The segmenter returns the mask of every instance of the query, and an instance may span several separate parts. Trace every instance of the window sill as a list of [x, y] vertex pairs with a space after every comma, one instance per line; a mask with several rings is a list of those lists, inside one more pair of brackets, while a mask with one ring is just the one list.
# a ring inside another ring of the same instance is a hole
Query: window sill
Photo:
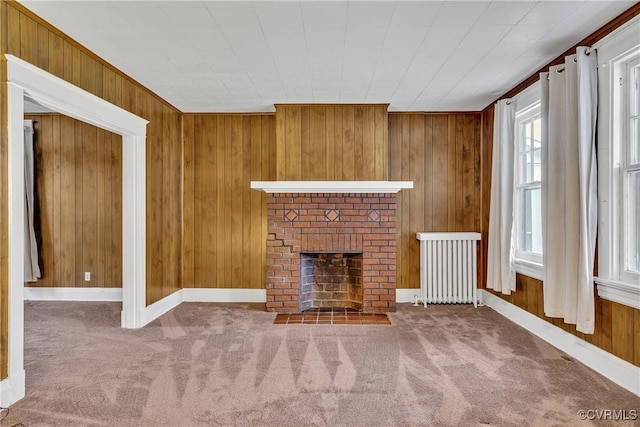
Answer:
[[542, 281], [544, 276], [543, 271], [543, 265], [538, 263], [526, 260], [520, 259], [514, 259], [514, 267], [516, 272], [536, 279]]
[[595, 277], [594, 280], [597, 285], [598, 296], [601, 298], [625, 305], [633, 308], [640, 309], [640, 286], [632, 283]]

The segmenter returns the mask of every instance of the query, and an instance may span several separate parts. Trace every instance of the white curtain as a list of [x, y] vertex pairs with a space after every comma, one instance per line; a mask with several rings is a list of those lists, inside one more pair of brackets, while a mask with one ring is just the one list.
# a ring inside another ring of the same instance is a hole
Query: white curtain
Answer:
[[595, 49], [590, 51], [585, 47], [579, 47], [575, 55], [567, 56], [564, 64], [551, 67], [548, 73], [541, 73], [543, 134], [542, 155], [543, 253], [544, 271], [544, 311], [547, 316], [563, 318], [566, 323], [575, 324], [578, 331], [591, 334], [594, 330], [594, 303], [593, 272], [595, 253], [597, 214], [597, 182], [595, 137], [597, 110], [597, 61]]
[[512, 262], [514, 252], [513, 213], [514, 191], [515, 110], [515, 103], [508, 99], [496, 102], [494, 114], [493, 143], [491, 190], [488, 248], [487, 287], [505, 294], [509, 294], [515, 290], [515, 270]]
[[41, 276], [41, 272], [39, 267], [38, 250], [34, 226], [34, 139], [33, 122], [29, 120], [24, 120], [25, 163], [24, 171], [25, 175], [25, 263], [24, 267], [25, 271], [24, 282], [36, 282]]

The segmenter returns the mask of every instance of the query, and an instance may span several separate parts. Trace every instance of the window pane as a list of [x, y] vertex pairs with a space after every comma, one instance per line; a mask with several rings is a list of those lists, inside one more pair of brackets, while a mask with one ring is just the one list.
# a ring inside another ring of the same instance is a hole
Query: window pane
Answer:
[[542, 254], [542, 234], [541, 211], [541, 189], [539, 188], [524, 189], [524, 246], [523, 251], [539, 254]]
[[631, 129], [631, 133], [629, 141], [631, 145], [631, 148], [630, 152], [631, 156], [630, 160], [630, 164], [635, 164], [640, 163], [640, 118], [632, 119]]
[[525, 182], [527, 183], [532, 181], [532, 153], [528, 151], [525, 155], [525, 175], [524, 173]]
[[532, 138], [532, 132], [531, 123], [527, 121], [524, 125], [525, 131], [525, 136], [524, 134], [525, 140], [525, 150], [529, 150], [530, 148], [530, 142]]
[[534, 159], [533, 180], [535, 181], [541, 181], [541, 150], [537, 148], [534, 152]]
[[534, 147], [536, 148], [540, 148], [541, 146], [541, 120], [538, 116], [533, 122], [534, 132]]
[[629, 193], [627, 209], [627, 224], [629, 232], [627, 235], [627, 269], [633, 272], [640, 273], [640, 184], [640, 171], [629, 172], [628, 179], [628, 193]]
[[[631, 89], [633, 92], [635, 88], [635, 93], [636, 94], [632, 93], [632, 108], [631, 115], [636, 116], [640, 114], [640, 94], [637, 85], [631, 84]], [[635, 67], [631, 75], [631, 82], [640, 82], [640, 67]]]

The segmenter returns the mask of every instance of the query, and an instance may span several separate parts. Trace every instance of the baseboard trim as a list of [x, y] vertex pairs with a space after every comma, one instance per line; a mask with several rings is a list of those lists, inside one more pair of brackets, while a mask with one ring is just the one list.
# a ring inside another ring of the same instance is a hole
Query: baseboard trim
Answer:
[[122, 288], [85, 288], [57, 287], [24, 287], [24, 299], [35, 301], [91, 301], [118, 302], [122, 302]]
[[[197, 302], [262, 303], [266, 302], [266, 289], [235, 288], [183, 288], [158, 301], [146, 307], [141, 314], [142, 327], [183, 302]], [[25, 300], [40, 301], [105, 301], [122, 302], [122, 288], [71, 288], [37, 287], [24, 287]], [[396, 293], [396, 302], [401, 303], [415, 302], [415, 295], [420, 295], [420, 288], [397, 288]]]
[[11, 374], [5, 379], [0, 382], [0, 407], [6, 408], [25, 397], [26, 386], [25, 379], [25, 371], [21, 370], [20, 372]]
[[141, 324], [141, 328], [179, 305], [183, 302], [182, 295], [182, 290], [179, 290], [144, 308], [140, 314]]
[[266, 302], [266, 290], [261, 289], [221, 288], [185, 288], [179, 290], [160, 300], [146, 307], [141, 314], [141, 326], [144, 326], [181, 304], [183, 302], [236, 302], [240, 303], [253, 302], [262, 303]]
[[559, 349], [624, 388], [639, 396], [640, 396], [640, 368], [577, 337], [550, 323], [500, 298], [485, 290], [480, 290], [481, 301], [485, 305]]
[[241, 303], [266, 303], [266, 289], [230, 288], [182, 288], [182, 300], [185, 302], [219, 302], [232, 303], [236, 302]]
[[396, 288], [396, 303], [409, 303], [407, 302], [415, 303], [415, 297], [421, 298], [421, 292], [420, 288]]

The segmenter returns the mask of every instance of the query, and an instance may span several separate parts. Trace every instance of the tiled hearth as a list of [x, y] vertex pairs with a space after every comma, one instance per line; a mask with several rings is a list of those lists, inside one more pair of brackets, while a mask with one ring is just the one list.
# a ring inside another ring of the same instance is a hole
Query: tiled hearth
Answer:
[[343, 309], [339, 308], [313, 308], [300, 313], [278, 313], [273, 324], [310, 324], [314, 325], [318, 324], [333, 325], [391, 325], [391, 322], [386, 313], [363, 313], [358, 310], [350, 308]]
[[[268, 220], [267, 251], [267, 310], [286, 313], [297, 313], [315, 306], [325, 306], [360, 308], [366, 313], [395, 311], [396, 273], [396, 193], [277, 193], [269, 195], [267, 204]], [[334, 254], [340, 259], [353, 259], [349, 267], [345, 261], [345, 267], [334, 282], [335, 286], [326, 283], [313, 291], [324, 298], [308, 298], [309, 283], [306, 279], [301, 283], [301, 274], [309, 274], [309, 267], [301, 268], [301, 260], [314, 254]], [[361, 279], [354, 279], [353, 287], [345, 287], [346, 276], [352, 276], [361, 265]], [[305, 285], [305, 296], [301, 299], [301, 284]], [[345, 296], [345, 302], [336, 302], [339, 296]]]

